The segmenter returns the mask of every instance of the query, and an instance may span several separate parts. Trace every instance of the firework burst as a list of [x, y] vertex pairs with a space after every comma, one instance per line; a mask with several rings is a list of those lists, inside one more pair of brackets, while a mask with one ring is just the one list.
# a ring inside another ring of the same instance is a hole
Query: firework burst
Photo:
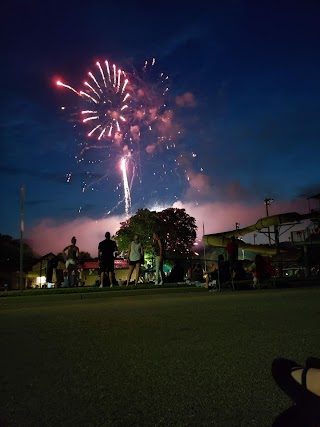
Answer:
[[114, 65], [111, 68], [107, 59], [103, 64], [96, 62], [98, 70], [98, 74], [94, 75], [90, 70], [88, 73], [89, 81], [84, 81], [82, 90], [76, 90], [71, 86], [60, 81], [57, 81], [57, 85], [69, 89], [84, 100], [86, 105], [85, 109], [81, 110], [82, 122], [90, 127], [88, 134], [89, 137], [94, 136], [100, 141], [103, 137], [114, 138], [118, 135], [122, 135], [126, 126], [130, 125], [130, 117], [132, 117], [130, 102], [130, 94], [127, 87], [128, 81], [123, 71]]
[[[57, 85], [68, 90], [79, 97], [81, 101], [77, 116], [82, 124], [87, 130], [85, 139], [81, 144], [80, 161], [84, 161], [84, 155], [89, 150], [97, 148], [110, 150], [107, 159], [120, 158], [120, 167], [122, 180], [123, 200], [127, 216], [131, 208], [131, 190], [134, 176], [139, 176], [139, 181], [142, 182], [143, 162], [140, 157], [145, 153], [151, 158], [164, 151], [175, 147], [175, 143], [179, 130], [174, 123], [172, 110], [168, 107], [169, 77], [164, 73], [157, 71], [155, 59], [145, 62], [142, 68], [128, 72], [123, 71], [115, 65], [111, 65], [107, 60], [96, 62], [94, 72], [89, 71], [80, 89], [58, 80]], [[163, 164], [163, 169], [169, 165], [169, 155]], [[101, 164], [102, 156], [98, 156]], [[91, 187], [85, 184], [85, 188]]]

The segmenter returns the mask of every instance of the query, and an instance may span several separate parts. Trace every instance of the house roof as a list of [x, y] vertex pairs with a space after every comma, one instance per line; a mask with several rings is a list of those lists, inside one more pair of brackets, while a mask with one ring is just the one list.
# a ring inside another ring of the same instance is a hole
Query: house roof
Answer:
[[89, 269], [98, 269], [99, 267], [99, 263], [96, 261], [86, 261], [78, 265], [78, 268], [80, 268], [84, 270]]
[[39, 258], [37, 262], [41, 261], [42, 260], [47, 260], [56, 256], [56, 255], [51, 252], [49, 252], [49, 253]]
[[[80, 262], [78, 262], [78, 268], [81, 269], [85, 270], [94, 269], [99, 269], [99, 263], [97, 259], [92, 259], [94, 260], [88, 260]], [[43, 261], [47, 261], [55, 256], [54, 254], [50, 252], [39, 259], [37, 261], [32, 267], [32, 270], [39, 267]], [[127, 260], [121, 259], [116, 259], [114, 262], [115, 269], [128, 268], [129, 265]], [[43, 268], [45, 268], [45, 263], [41, 265], [43, 265]]]
[[127, 260], [121, 259], [116, 259], [114, 262], [115, 268], [128, 268], [129, 266], [129, 264]]
[[[99, 262], [97, 261], [84, 261], [83, 263], [79, 264], [78, 263], [78, 268], [80, 268], [84, 270], [91, 269], [99, 269]], [[116, 269], [124, 268], [128, 268], [129, 265], [127, 260], [117, 259], [114, 261], [114, 265]]]

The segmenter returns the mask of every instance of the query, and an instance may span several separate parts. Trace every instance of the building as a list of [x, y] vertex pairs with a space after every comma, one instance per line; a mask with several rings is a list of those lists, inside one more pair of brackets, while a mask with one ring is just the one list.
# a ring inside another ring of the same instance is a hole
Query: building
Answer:
[[[87, 260], [89, 261], [84, 261], [78, 264], [79, 280], [82, 284], [82, 286], [93, 286], [100, 277], [99, 265], [98, 260]], [[128, 262], [123, 259], [117, 259], [114, 261], [115, 267], [115, 276], [117, 281], [122, 281], [122, 282], [126, 281], [129, 268]]]
[[[33, 265], [32, 269], [27, 274], [25, 278], [25, 288], [31, 288], [54, 287], [56, 284], [49, 281], [55, 282], [55, 277], [57, 277], [60, 283], [63, 279], [63, 273], [65, 270], [65, 263], [57, 259], [56, 255], [50, 252], [39, 259], [37, 263]], [[91, 259], [89, 260], [80, 260], [78, 264], [78, 274], [80, 286], [91, 286], [95, 285], [96, 281], [100, 279], [99, 263], [97, 259]], [[117, 281], [125, 281], [128, 273], [128, 262], [123, 259], [115, 259], [115, 276]]]
[[25, 289], [38, 287], [42, 287], [46, 284], [48, 268], [50, 260], [54, 259], [57, 256], [51, 252], [41, 257], [33, 266], [31, 270], [26, 274], [25, 279]]

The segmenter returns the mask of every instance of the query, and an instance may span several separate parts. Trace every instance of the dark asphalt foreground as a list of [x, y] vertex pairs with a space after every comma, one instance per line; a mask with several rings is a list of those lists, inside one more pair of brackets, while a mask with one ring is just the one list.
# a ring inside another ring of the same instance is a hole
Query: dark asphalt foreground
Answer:
[[273, 289], [254, 291], [212, 293], [187, 289], [140, 290], [123, 292], [115, 291], [86, 294], [82, 300], [78, 293], [9, 298], [0, 297], [1, 363], [1, 397], [0, 426], [31, 426], [176, 426], [249, 426], [270, 427], [276, 415], [290, 405], [288, 398], [276, 387], [270, 373], [272, 360], [279, 356], [291, 358], [301, 363], [310, 355], [319, 356], [320, 328], [320, 287], [314, 286], [309, 288]]

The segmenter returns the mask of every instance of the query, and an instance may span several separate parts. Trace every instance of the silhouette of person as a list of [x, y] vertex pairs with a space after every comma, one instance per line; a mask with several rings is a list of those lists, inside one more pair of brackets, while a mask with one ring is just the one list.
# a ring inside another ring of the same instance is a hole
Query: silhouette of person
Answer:
[[233, 271], [235, 264], [238, 259], [238, 242], [234, 235], [232, 236], [226, 247], [227, 255], [228, 253], [228, 258], [231, 270]]
[[110, 287], [114, 286], [113, 285], [114, 277], [114, 265], [115, 253], [118, 252], [118, 248], [116, 242], [110, 238], [110, 232], [105, 232], [105, 239], [99, 243], [98, 248], [98, 255], [100, 271], [100, 287], [104, 286], [105, 275], [107, 272], [110, 283]]
[[68, 276], [69, 286], [74, 286], [76, 282], [77, 278], [77, 261], [79, 254], [79, 249], [76, 245], [77, 239], [73, 236], [71, 240], [71, 245], [68, 246], [64, 248], [63, 253], [66, 260], [66, 269], [68, 273]]
[[[153, 246], [155, 258], [155, 270], [156, 268], [155, 277], [155, 285], [162, 285], [163, 283], [163, 266], [164, 248], [164, 244], [159, 231], [155, 231], [153, 234]], [[159, 281], [159, 275], [160, 277], [160, 284]]]
[[184, 269], [182, 265], [180, 264], [179, 260], [176, 260], [175, 264], [172, 269], [168, 277], [168, 282], [182, 282], [184, 279]]
[[196, 263], [195, 267], [192, 272], [192, 281], [197, 282], [204, 282], [204, 273], [200, 263]]
[[135, 285], [137, 285], [140, 273], [140, 267], [143, 262], [143, 246], [141, 242], [140, 243], [140, 238], [139, 234], [136, 233], [134, 236], [134, 240], [130, 243], [128, 251], [129, 267], [129, 271], [128, 273], [126, 286], [128, 286], [130, 282], [131, 276], [134, 269], [136, 270]]

